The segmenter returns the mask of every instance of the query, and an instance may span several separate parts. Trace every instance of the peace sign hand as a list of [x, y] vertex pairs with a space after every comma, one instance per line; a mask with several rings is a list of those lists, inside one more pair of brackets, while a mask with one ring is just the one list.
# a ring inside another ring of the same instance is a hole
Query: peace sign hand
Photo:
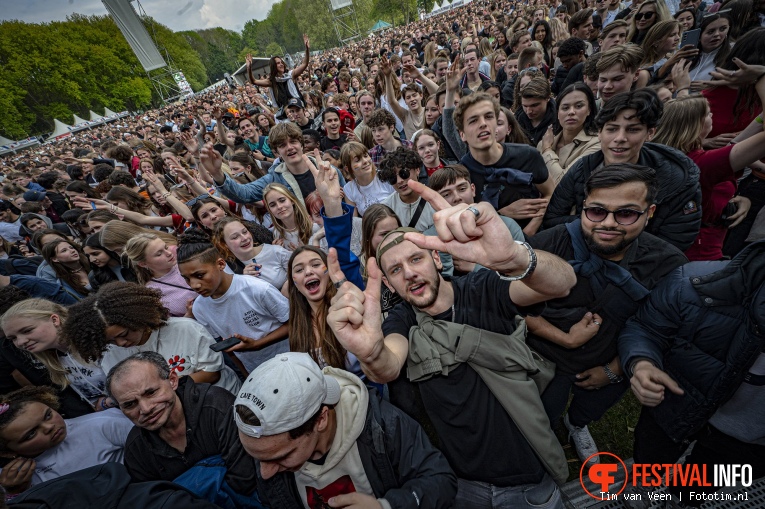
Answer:
[[407, 185], [429, 203], [437, 211], [433, 218], [438, 237], [424, 235], [420, 233], [406, 233], [404, 238], [422, 248], [446, 252], [462, 260], [478, 263], [484, 266], [502, 273], [508, 273], [520, 270], [528, 262], [524, 257], [525, 249], [515, 243], [508, 229], [494, 208], [487, 202], [475, 203], [471, 205], [463, 204], [452, 206], [437, 192], [416, 181], [409, 180]]
[[338, 173], [329, 162], [321, 160], [319, 149], [314, 149], [313, 154], [316, 164], [305, 154], [303, 154], [303, 161], [313, 175], [316, 188], [324, 204], [324, 210], [326, 217], [338, 217], [343, 215], [342, 204], [342, 189], [339, 182]]
[[347, 281], [340, 267], [335, 249], [331, 248], [328, 257], [328, 272], [332, 283], [339, 286], [337, 293], [333, 298], [327, 317], [328, 324], [343, 347], [362, 361], [371, 358], [383, 348], [382, 320], [380, 299], [381, 293], [382, 276], [374, 258], [370, 259], [367, 264], [368, 278], [366, 288], [363, 292], [355, 285]]

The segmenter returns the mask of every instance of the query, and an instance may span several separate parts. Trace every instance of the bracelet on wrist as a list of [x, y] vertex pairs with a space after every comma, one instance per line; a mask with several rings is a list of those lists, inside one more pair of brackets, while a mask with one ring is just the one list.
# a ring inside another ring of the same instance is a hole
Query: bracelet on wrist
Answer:
[[613, 384], [620, 383], [623, 379], [623, 377], [615, 374], [610, 368], [608, 363], [606, 363], [603, 367], [603, 369], [605, 373], [609, 379], [610, 383]]
[[527, 250], [529, 257], [529, 263], [524, 272], [519, 275], [515, 276], [510, 276], [504, 275], [496, 271], [497, 275], [502, 279], [508, 281], [516, 281], [521, 280], [528, 277], [532, 275], [537, 265], [537, 256], [534, 250], [527, 242], [515, 241], [518, 244], [522, 246]]

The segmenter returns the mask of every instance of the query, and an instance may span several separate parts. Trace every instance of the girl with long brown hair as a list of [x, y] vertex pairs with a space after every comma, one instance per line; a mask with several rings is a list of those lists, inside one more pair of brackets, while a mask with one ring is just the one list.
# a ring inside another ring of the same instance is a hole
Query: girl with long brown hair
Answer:
[[90, 269], [90, 264], [87, 258], [77, 245], [67, 239], [59, 239], [46, 244], [42, 247], [42, 254], [46, 262], [53, 268], [62, 287], [75, 298], [80, 299], [89, 294], [92, 288], [88, 276]]

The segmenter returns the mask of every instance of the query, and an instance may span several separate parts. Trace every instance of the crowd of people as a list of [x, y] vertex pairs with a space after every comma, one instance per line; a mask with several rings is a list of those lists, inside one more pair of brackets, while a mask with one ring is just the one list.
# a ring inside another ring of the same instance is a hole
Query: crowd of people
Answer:
[[[184, 507], [261, 508], [562, 508], [569, 464], [556, 430], [565, 432], [582, 464], [598, 463], [600, 448], [588, 428], [632, 390], [642, 406], [634, 434], [635, 463], [677, 463], [692, 443], [686, 464], [750, 463], [756, 479], [765, 475], [765, 266], [765, 142], [765, 1], [632, 0], [475, 1], [468, 5], [316, 55], [304, 35], [305, 55], [294, 69], [272, 56], [268, 75], [254, 77], [248, 56], [248, 84], [224, 87], [0, 159], [0, 466], [0, 483], [11, 506], [76, 493], [84, 506], [114, 494], [125, 507], [159, 507], [160, 493]], [[668, 500], [668, 508], [702, 504], [686, 498]]]

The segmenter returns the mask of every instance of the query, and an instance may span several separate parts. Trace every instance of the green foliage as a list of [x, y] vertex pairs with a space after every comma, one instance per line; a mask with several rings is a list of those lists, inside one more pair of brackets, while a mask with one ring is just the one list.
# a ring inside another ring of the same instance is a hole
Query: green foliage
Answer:
[[238, 67], [244, 60], [245, 52], [242, 56], [243, 40], [241, 35], [236, 32], [219, 28], [215, 28], [193, 31], [178, 32], [184, 37], [191, 47], [199, 56], [206, 69], [207, 82], [211, 84], [223, 79], [224, 73], [230, 72]]
[[[14, 21], [0, 22], [0, 134], [13, 139], [49, 132], [53, 127], [53, 117], [67, 123], [73, 122], [73, 113], [88, 119], [88, 110], [103, 111], [104, 106], [116, 111], [142, 109], [159, 103], [145, 72], [111, 18], [107, 16], [84, 16], [74, 14], [65, 21], [40, 24], [31, 24]], [[154, 33], [161, 48], [165, 49], [176, 66], [183, 71], [193, 88], [198, 90], [208, 85], [207, 71], [199, 55], [182, 35], [154, 22], [149, 32]], [[239, 51], [236, 47], [230, 51], [236, 56]]]

